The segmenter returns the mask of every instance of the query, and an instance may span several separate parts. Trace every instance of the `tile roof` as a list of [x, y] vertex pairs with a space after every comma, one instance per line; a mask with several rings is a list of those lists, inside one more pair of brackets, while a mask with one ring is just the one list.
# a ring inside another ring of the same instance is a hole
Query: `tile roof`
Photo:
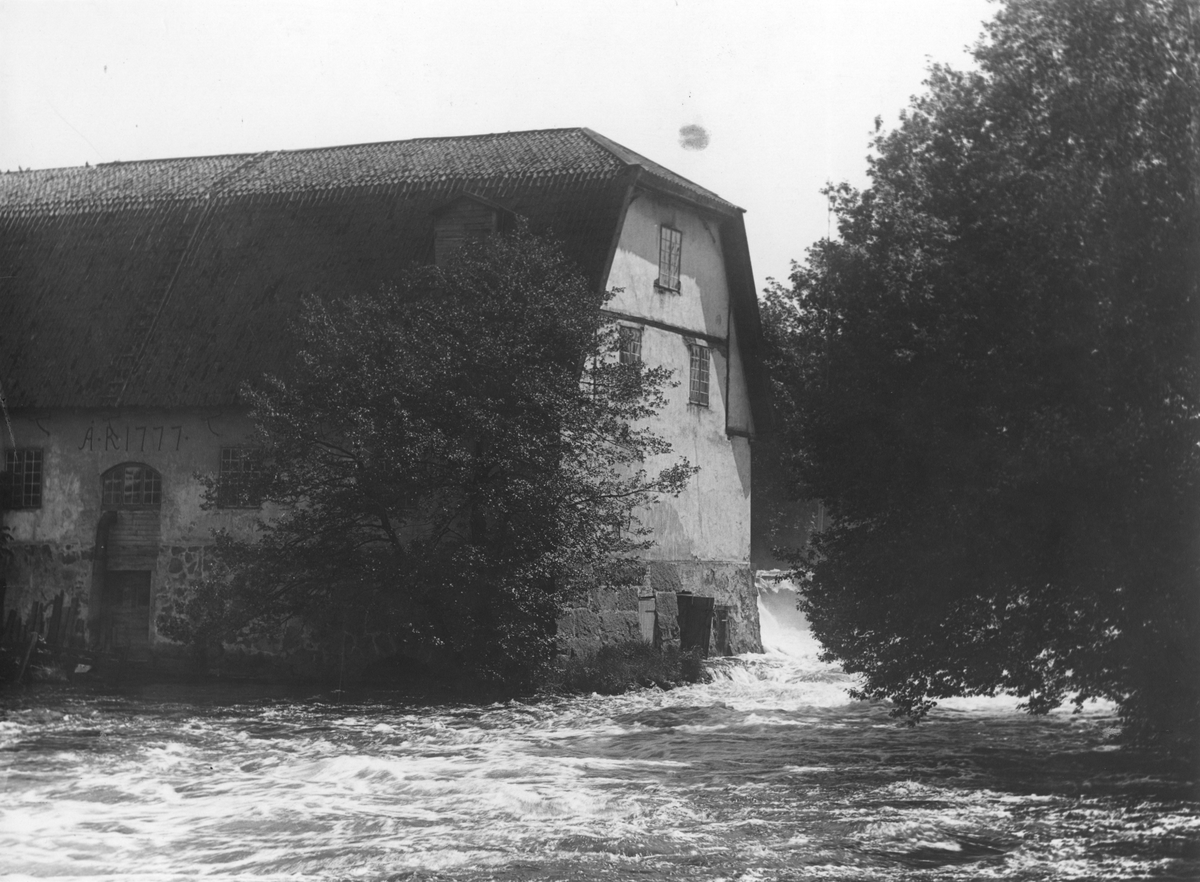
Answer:
[[98, 165], [0, 174], [0, 214], [30, 212], [84, 210], [206, 197], [299, 194], [357, 187], [390, 186], [426, 187], [448, 179], [487, 179], [526, 180], [565, 176], [608, 177], [636, 165], [661, 185], [674, 189], [711, 208], [726, 213], [737, 209], [731, 203], [639, 154], [586, 128], [574, 128], [423, 139], [250, 154], [105, 163]]
[[741, 226], [741, 210], [701, 187], [586, 129], [560, 129], [226, 156], [144, 161], [0, 174], [0, 385], [11, 407], [220, 406], [236, 402], [239, 384], [285, 365], [292, 353], [286, 330], [304, 295], [370, 290], [432, 254], [434, 210], [466, 191], [527, 217], [532, 230], [555, 235], [588, 278], [599, 288], [626, 197], [635, 181], [693, 201]]

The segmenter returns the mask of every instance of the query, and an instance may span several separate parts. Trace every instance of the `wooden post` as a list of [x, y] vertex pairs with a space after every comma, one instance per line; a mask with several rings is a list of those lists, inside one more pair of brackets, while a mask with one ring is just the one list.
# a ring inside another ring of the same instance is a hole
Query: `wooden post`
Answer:
[[29, 643], [21, 666], [15, 682], [17, 684], [21, 683], [30, 661], [33, 650], [40, 636], [35, 629], [30, 635]]
[[59, 644], [60, 648], [67, 647], [73, 647], [75, 642], [74, 637], [75, 625], [78, 618], [79, 605], [77, 597], [72, 602], [62, 626], [60, 633]]
[[64, 598], [61, 591], [55, 598], [46, 636], [47, 644], [53, 649], [57, 649], [60, 642], [60, 629], [62, 622], [62, 615]]

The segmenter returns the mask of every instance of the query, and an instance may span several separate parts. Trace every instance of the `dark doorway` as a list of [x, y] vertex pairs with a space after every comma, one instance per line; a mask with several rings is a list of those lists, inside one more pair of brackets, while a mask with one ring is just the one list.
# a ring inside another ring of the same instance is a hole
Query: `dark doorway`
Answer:
[[105, 576], [101, 617], [101, 649], [146, 650], [149, 645], [149, 626], [151, 591], [151, 572], [145, 570], [131, 571], [109, 570]]
[[110, 468], [100, 476], [102, 517], [97, 529], [97, 541], [92, 596], [93, 610], [98, 610], [98, 620], [91, 619], [96, 649], [141, 653], [150, 647], [150, 613], [153, 576], [160, 550], [163, 481], [161, 474], [145, 463], [127, 462]]
[[677, 595], [681, 650], [698, 648], [702, 655], [708, 656], [713, 616], [714, 602], [713, 597], [704, 597], [683, 593]]

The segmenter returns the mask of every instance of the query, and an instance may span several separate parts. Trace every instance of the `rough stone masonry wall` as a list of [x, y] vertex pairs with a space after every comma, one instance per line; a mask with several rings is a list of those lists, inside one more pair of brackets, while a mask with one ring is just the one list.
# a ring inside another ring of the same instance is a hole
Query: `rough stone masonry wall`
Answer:
[[[309, 680], [317, 676], [327, 662], [297, 620], [292, 620], [277, 634], [270, 636], [244, 634], [227, 643], [207, 647], [204, 661], [206, 673], [223, 677], [280, 680], [294, 679]], [[206, 567], [209, 546], [200, 544], [161, 546], [157, 570], [162, 576], [157, 588], [153, 620], [157, 631], [170, 618], [183, 615], [185, 598], [200, 580], [207, 576]], [[181, 649], [159, 634], [156, 646], [157, 651]]]
[[[657, 639], [663, 645], [679, 645], [677, 594], [684, 592], [714, 599], [714, 604], [729, 608], [729, 651], [736, 654], [761, 650], [756, 592], [750, 567], [743, 563], [688, 561], [648, 562], [640, 583], [594, 590], [561, 614], [557, 624], [560, 647], [565, 654], [590, 654], [604, 645], [643, 639], [639, 618], [639, 598], [655, 598]], [[47, 610], [60, 595], [64, 608], [77, 608], [75, 643], [83, 647], [92, 581], [94, 547], [45, 543], [16, 544], [8, 569], [8, 610], [15, 610], [21, 621], [29, 619], [36, 605]], [[188, 589], [205, 576], [206, 545], [160, 545], [153, 585], [154, 606], [151, 615], [151, 640], [157, 654], [178, 655], [182, 648], [158, 632], [166, 620], [182, 613], [181, 602]], [[319, 652], [297, 633], [288, 633], [279, 641], [243, 641], [228, 646], [208, 663], [213, 672], [305, 677], [320, 667]], [[390, 645], [373, 646], [375, 656], [383, 657], [397, 648]], [[710, 652], [716, 651], [714, 627]]]
[[603, 645], [642, 639], [638, 613], [640, 597], [655, 599], [658, 636], [662, 643], [679, 645], [677, 595], [684, 592], [714, 599], [714, 604], [729, 608], [729, 651], [734, 654], [762, 651], [756, 589], [750, 564], [737, 562], [675, 561], [647, 562], [645, 575], [641, 584], [599, 589], [589, 592], [580, 604], [564, 610], [558, 621], [559, 646], [564, 654], [584, 655], [594, 652]]
[[36, 603], [49, 604], [59, 595], [63, 595], [68, 603], [74, 601], [86, 608], [89, 598], [94, 546], [52, 543], [14, 543], [9, 546], [11, 557], [5, 570], [6, 584], [5, 612], [16, 610], [18, 616], [25, 617]]
[[568, 655], [587, 655], [593, 653], [603, 645], [641, 639], [638, 613], [640, 585], [613, 586], [590, 590], [579, 605], [564, 609], [557, 622], [557, 633], [561, 651]]
[[182, 614], [181, 601], [191, 586], [204, 577], [206, 545], [164, 545], [160, 546], [157, 570], [161, 583], [156, 586], [153, 619], [156, 633], [166, 620]]
[[[5, 615], [12, 612], [20, 620], [27, 623], [36, 607], [48, 608], [60, 597], [65, 607], [76, 606], [79, 611], [77, 642], [83, 646], [90, 636], [85, 631], [91, 601], [95, 545], [47, 543], [17, 543], [10, 547], [11, 557], [6, 568]], [[160, 622], [175, 614], [179, 598], [189, 585], [203, 577], [205, 545], [176, 546], [160, 545], [153, 573], [152, 588], [153, 606], [150, 624], [152, 643], [159, 644], [164, 640], [155, 633]]]

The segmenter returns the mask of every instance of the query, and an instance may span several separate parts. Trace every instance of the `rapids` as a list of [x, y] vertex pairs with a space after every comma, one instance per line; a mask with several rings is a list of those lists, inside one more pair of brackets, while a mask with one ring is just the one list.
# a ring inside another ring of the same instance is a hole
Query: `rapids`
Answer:
[[850, 677], [822, 661], [786, 586], [765, 586], [760, 602], [766, 653], [712, 661], [712, 682], [674, 690], [474, 705], [412, 706], [377, 695], [350, 703], [233, 689], [150, 687], [124, 693], [34, 692], [0, 710], [0, 875], [11, 879], [268, 880], [779, 879], [1194, 879], [1200, 877], [1200, 810], [1190, 786], [1150, 759], [1114, 750], [1112, 708], [1104, 705], [1032, 719], [1005, 697], [947, 702], [916, 728], [891, 720], [886, 705], [849, 700]]

